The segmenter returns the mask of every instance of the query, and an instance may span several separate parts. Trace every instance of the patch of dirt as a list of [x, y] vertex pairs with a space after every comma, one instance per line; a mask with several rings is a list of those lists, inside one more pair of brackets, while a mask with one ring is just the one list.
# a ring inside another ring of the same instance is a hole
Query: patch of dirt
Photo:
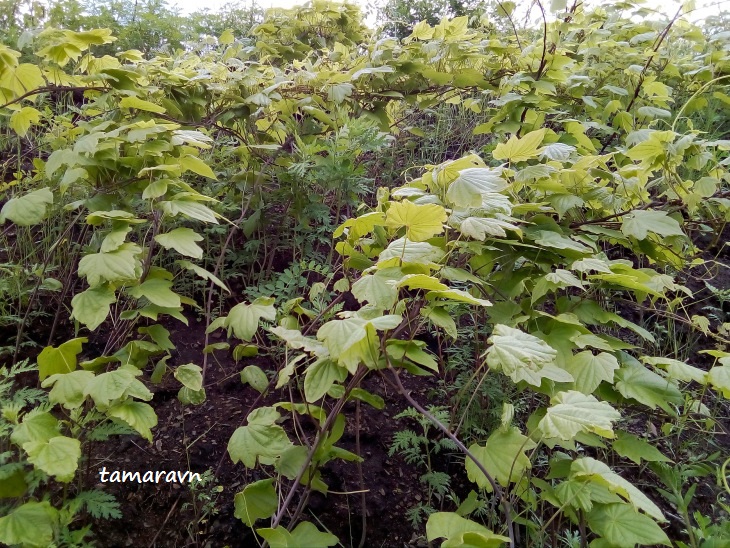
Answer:
[[[244, 424], [244, 417], [260, 394], [241, 382], [239, 373], [246, 365], [255, 364], [270, 372], [275, 366], [265, 358], [260, 357], [235, 363], [227, 352], [220, 351], [210, 363], [206, 375], [206, 402], [197, 406], [183, 406], [177, 399], [178, 382], [169, 376], [159, 385], [150, 387], [156, 393], [152, 403], [159, 418], [152, 445], [138, 437], [125, 436], [96, 446], [90, 464], [91, 485], [114, 494], [122, 506], [123, 519], [96, 522], [95, 527], [98, 545], [107, 547], [258, 546], [251, 529], [234, 516], [233, 497], [248, 483], [264, 478], [260, 469], [248, 470], [241, 464], [233, 464], [227, 453], [227, 444], [235, 429]], [[365, 381], [362, 387], [384, 398], [386, 405], [382, 411], [361, 403], [360, 443], [367, 518], [365, 546], [417, 546], [412, 527], [405, 517], [406, 511], [420, 502], [424, 490], [418, 479], [423, 471], [414, 469], [397, 456], [389, 457], [388, 452], [394, 432], [413, 425], [389, 419], [406, 408], [406, 402], [376, 375]], [[344, 546], [358, 546], [362, 532], [361, 482], [356, 463], [334, 460], [323, 467], [321, 476], [331, 491], [326, 495], [313, 491], [303, 518], [337, 535]], [[189, 486], [174, 484], [100, 483], [99, 472], [104, 466], [107, 471], [188, 470], [202, 474], [209, 469], [216, 475], [206, 492], [217, 499], [217, 515], [203, 515], [200, 502], [196, 511]], [[166, 325], [177, 348], [168, 364], [202, 363], [204, 325], [191, 318], [189, 327], [179, 324]], [[437, 382], [434, 377], [407, 377], [403, 382], [416, 399], [425, 403]], [[351, 402], [345, 407], [346, 431], [337, 446], [356, 453], [355, 404]], [[257, 407], [289, 400], [289, 394], [279, 390], [257, 402]], [[296, 440], [289, 420], [282, 424]], [[261, 520], [258, 527], [268, 527], [266, 520]]]

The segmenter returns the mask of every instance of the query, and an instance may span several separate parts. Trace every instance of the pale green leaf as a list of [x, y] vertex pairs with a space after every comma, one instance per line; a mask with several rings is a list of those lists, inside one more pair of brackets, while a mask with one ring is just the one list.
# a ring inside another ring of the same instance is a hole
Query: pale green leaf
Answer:
[[572, 391], [560, 392], [551, 398], [551, 406], [547, 410], [545, 415], [538, 425], [539, 430], [543, 433], [546, 438], [557, 438], [567, 441], [572, 440], [580, 433], [594, 433], [604, 437], [613, 438], [614, 436], [612, 423], [620, 419], [621, 415], [608, 403], [599, 401], [594, 396]]
[[264, 393], [269, 385], [269, 380], [266, 375], [260, 367], [253, 365], [249, 365], [242, 370], [240, 376], [242, 384], [248, 384], [260, 393]]
[[166, 249], [174, 249], [180, 254], [198, 259], [203, 258], [203, 249], [195, 243], [203, 240], [203, 237], [196, 232], [189, 228], [177, 228], [166, 233], [157, 235], [155, 239], [160, 245]]
[[283, 428], [275, 423], [281, 415], [272, 407], [260, 407], [249, 414], [247, 426], [238, 427], [228, 442], [228, 452], [234, 464], [241, 461], [248, 469], [256, 466], [258, 460], [263, 464], [272, 464], [276, 458], [286, 451], [292, 444]]
[[587, 516], [590, 529], [608, 541], [612, 548], [633, 548], [637, 545], [662, 545], [671, 546], [671, 542], [664, 531], [650, 518], [639, 513], [629, 505], [621, 503], [604, 505], [597, 505]]
[[335, 382], [344, 380], [346, 372], [332, 360], [326, 359], [320, 359], [308, 367], [305, 374], [304, 385], [304, 389], [306, 401], [310, 403], [314, 403], [327, 393], [330, 388]]
[[273, 479], [270, 478], [257, 481], [248, 485], [241, 491], [236, 494], [234, 498], [234, 516], [242, 521], [251, 528], [256, 520], [270, 517], [277, 509], [278, 503], [278, 499], [276, 491], [273, 485]]
[[370, 275], [364, 275], [352, 285], [352, 293], [357, 299], [361, 303], [367, 302], [376, 307], [382, 310], [389, 310], [394, 306], [398, 299], [398, 291], [394, 283], [398, 278], [387, 275], [387, 271], [383, 270]]
[[685, 382], [696, 382], [702, 385], [706, 385], [708, 376], [707, 372], [678, 360], [662, 357], [654, 357], [642, 356], [641, 361], [648, 364], [660, 367], [666, 370], [669, 378]]
[[613, 449], [621, 456], [629, 459], [637, 464], [641, 464], [641, 460], [649, 462], [672, 462], [672, 460], [665, 456], [655, 447], [645, 440], [634, 435], [623, 431], [617, 431], [617, 438], [612, 445]]
[[196, 392], [201, 390], [203, 386], [202, 368], [200, 366], [190, 363], [182, 365], [175, 368], [173, 375], [179, 382], [189, 389]]
[[38, 356], [39, 375], [40, 381], [52, 375], [67, 373], [75, 370], [77, 366], [77, 356], [82, 350], [82, 344], [89, 341], [84, 337], [69, 340], [63, 343], [57, 348], [50, 346], [45, 348]]
[[663, 378], [634, 360], [628, 360], [615, 374], [615, 387], [624, 397], [632, 398], [647, 406], [652, 410], [658, 406], [670, 413], [674, 412], [669, 404], [681, 405], [684, 400], [683, 395], [672, 380]]
[[235, 306], [230, 310], [224, 325], [231, 332], [238, 338], [245, 341], [251, 341], [257, 330], [261, 319], [272, 321], [276, 320], [276, 310], [273, 305], [275, 299], [270, 297], [259, 297], [250, 304], [242, 303]]
[[72, 307], [72, 317], [87, 327], [91, 332], [104, 322], [110, 311], [110, 305], [116, 301], [116, 297], [113, 289], [108, 285], [102, 285], [90, 288], [74, 296], [71, 303]]
[[653, 518], [659, 521], [666, 521], [660, 509], [645, 495], [630, 482], [611, 470], [608, 465], [589, 457], [583, 457], [576, 460], [572, 463], [570, 477], [582, 481], [592, 481], [605, 486], [611, 491], [619, 495], [630, 502], [637, 508], [644, 511]]
[[148, 404], [141, 402], [126, 400], [108, 409], [107, 413], [110, 417], [114, 417], [123, 421], [138, 432], [143, 437], [152, 443], [152, 437], [151, 428], [155, 427], [158, 421], [157, 416], [153, 408]]
[[710, 385], [714, 388], [722, 393], [724, 397], [730, 399], [730, 365], [726, 364], [726, 365], [712, 367], [707, 376]]
[[58, 525], [58, 518], [57, 511], [47, 501], [39, 502], [30, 501], [10, 511], [6, 516], [0, 517], [0, 542], [11, 546], [20, 545], [26, 548], [46, 548], [52, 544], [54, 532]]
[[148, 278], [140, 285], [129, 287], [127, 291], [132, 296], [138, 299], [144, 297], [152, 303], [161, 307], [170, 308], [175, 308], [181, 306], [181, 299], [179, 295], [171, 290], [172, 282], [161, 278]]
[[23, 418], [22, 422], [14, 427], [10, 438], [13, 443], [21, 446], [28, 442], [45, 441], [59, 435], [59, 422], [54, 416], [47, 412], [27, 413]]
[[179, 158], [179, 162], [184, 171], [190, 170], [199, 175], [212, 179], [217, 180], [216, 176], [212, 169], [201, 159], [191, 155], [187, 155]]
[[664, 211], [648, 210], [636, 210], [631, 213], [623, 217], [621, 229], [622, 233], [627, 236], [632, 236], [640, 240], [645, 239], [650, 232], [663, 236], [685, 236], [678, 222]]
[[459, 224], [458, 229], [464, 235], [480, 241], [484, 241], [489, 237], [506, 237], [506, 230], [514, 231], [520, 233], [519, 227], [505, 220], [497, 218], [473, 217], [468, 217]]
[[402, 263], [422, 264], [431, 267], [435, 267], [435, 263], [441, 260], [445, 254], [442, 249], [427, 242], [414, 242], [404, 238], [400, 238], [390, 243], [388, 247], [380, 253], [379, 258], [383, 267], [390, 266], [398, 266]]
[[87, 386], [95, 377], [92, 372], [84, 370], [77, 370], [69, 373], [52, 375], [43, 381], [42, 385], [44, 388], [53, 387], [49, 394], [49, 402], [56, 404], [60, 404], [69, 409], [77, 408], [84, 402], [85, 398], [84, 392]]
[[493, 152], [493, 157], [498, 160], [508, 160], [511, 162], [519, 162], [528, 160], [537, 156], [540, 152], [539, 147], [543, 140], [547, 131], [545, 128], [528, 133], [522, 138], [513, 136], [505, 143], [501, 143], [496, 146]]
[[[492, 335], [489, 339], [491, 346], [486, 353], [486, 361], [490, 368], [496, 371], [502, 371], [507, 375], [511, 377], [514, 382], [525, 381], [536, 386], [540, 386], [543, 376], [543, 370], [552, 363], [557, 355], [557, 351], [539, 338], [502, 324], [497, 324], [494, 328]], [[572, 377], [566, 373], [567, 382], [572, 381]]]
[[478, 207], [482, 206], [484, 196], [490, 193], [500, 192], [508, 187], [507, 182], [503, 179], [501, 170], [495, 170], [486, 168], [467, 168], [460, 171], [458, 176], [449, 186], [445, 197], [456, 207]]
[[144, 100], [131, 96], [123, 97], [118, 105], [123, 108], [136, 109], [154, 113], [165, 113], [166, 109], [149, 101]]
[[403, 201], [391, 203], [386, 215], [386, 226], [396, 229], [406, 227], [405, 237], [412, 242], [422, 242], [429, 239], [438, 234], [442, 233], [447, 216], [443, 207], [435, 204], [417, 205], [407, 199]]
[[279, 526], [275, 528], [260, 528], [255, 531], [266, 540], [271, 548], [327, 548], [338, 544], [338, 539], [334, 534], [321, 532], [310, 522], [306, 521], [299, 523], [290, 533], [285, 527]]
[[93, 253], [85, 256], [79, 261], [78, 274], [81, 276], [86, 276], [89, 285], [93, 287], [97, 286], [104, 281], [118, 282], [136, 279], [136, 268], [138, 264], [136, 257], [137, 248], [127, 247], [123, 247], [115, 251], [107, 253]]
[[564, 367], [572, 376], [574, 380], [574, 389], [586, 394], [592, 394], [603, 380], [612, 384], [614, 379], [614, 372], [619, 368], [619, 364], [616, 358], [611, 354], [604, 352], [595, 355], [589, 351], [584, 351], [570, 357], [566, 362]]
[[[505, 430], [501, 429], [495, 430], [488, 439], [484, 447], [474, 444], [468, 449], [479, 461], [495, 480], [499, 482], [502, 486], [506, 486], [511, 482], [519, 481], [525, 471], [531, 468], [531, 463], [525, 452], [537, 446], [534, 442], [522, 434], [518, 428], [512, 427]], [[471, 459], [467, 457], [465, 464], [468, 477], [480, 487], [491, 493], [491, 485], [486, 477]]]
[[10, 127], [21, 137], [25, 137], [32, 124], [37, 124], [40, 120], [40, 112], [36, 109], [32, 107], [24, 107], [17, 111], [16, 111], [11, 115], [9, 123]]
[[81, 455], [81, 445], [79, 440], [62, 436], [57, 436], [45, 441], [31, 441], [23, 444], [23, 448], [28, 455], [28, 460], [37, 468], [49, 475], [55, 477], [57, 481], [68, 483], [73, 479], [78, 466], [78, 461]]
[[20, 226], [31, 226], [39, 223], [45, 218], [48, 204], [52, 204], [54, 199], [51, 191], [47, 188], [42, 188], [19, 197], [9, 199], [0, 210], [0, 224], [8, 220]]
[[[441, 546], [445, 548], [469, 547], [490, 548], [498, 548], [504, 544], [509, 542], [509, 538], [497, 535], [482, 525], [451, 512], [435, 512], [429, 516], [426, 526], [426, 535], [429, 543], [440, 538], [447, 539]], [[474, 540], [468, 543], [467, 536]]]

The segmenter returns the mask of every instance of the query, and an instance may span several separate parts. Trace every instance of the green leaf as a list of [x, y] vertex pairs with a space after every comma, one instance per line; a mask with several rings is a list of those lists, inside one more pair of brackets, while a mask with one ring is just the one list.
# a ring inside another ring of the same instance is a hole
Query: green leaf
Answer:
[[21, 545], [25, 548], [46, 548], [52, 544], [54, 532], [58, 523], [57, 511], [46, 501], [42, 502], [27, 502], [11, 511], [8, 515], [0, 518], [0, 542], [9, 545]]
[[53, 386], [49, 394], [49, 402], [56, 404], [60, 404], [69, 409], [75, 409], [82, 405], [85, 399], [84, 391], [89, 382], [93, 380], [95, 376], [92, 372], [84, 370], [77, 370], [69, 373], [52, 375], [43, 381], [42, 387], [47, 388]]
[[127, 365], [115, 370], [96, 375], [93, 381], [89, 382], [84, 391], [84, 395], [92, 398], [97, 406], [104, 408], [108, 407], [113, 401], [121, 398], [127, 395], [131, 395], [139, 399], [148, 400], [152, 399], [152, 393], [147, 389], [145, 385], [136, 378], [141, 372], [131, 365]]
[[43, 380], [51, 375], [67, 373], [75, 370], [78, 364], [77, 359], [78, 354], [82, 351], [82, 345], [89, 340], [84, 337], [80, 337], [64, 342], [57, 349], [51, 346], [44, 348], [38, 357], [39, 380]]
[[724, 397], [730, 399], [730, 364], [712, 367], [708, 374], [708, 381], [711, 386], [722, 393]]
[[182, 214], [186, 217], [213, 224], [218, 224], [215, 214], [210, 208], [198, 202], [193, 200], [173, 199], [168, 201], [160, 201], [158, 205], [165, 215], [172, 217]]
[[543, 378], [549, 378], [559, 382], [570, 382], [574, 379], [565, 371], [552, 364], [558, 352], [539, 338], [499, 323], [494, 328], [492, 335], [489, 340], [492, 346], [486, 352], [486, 361], [490, 368], [496, 371], [502, 371], [515, 382], [525, 381], [536, 386], [540, 385]]
[[249, 365], [242, 370], [240, 376], [242, 384], [248, 384], [260, 393], [264, 393], [269, 385], [269, 380], [260, 367], [253, 365]]
[[619, 364], [616, 358], [611, 354], [604, 352], [595, 355], [590, 351], [584, 351], [570, 357], [565, 364], [565, 368], [572, 376], [574, 380], [574, 389], [586, 394], [592, 394], [603, 380], [612, 384], [614, 379], [614, 372], [619, 368]]
[[123, 421], [138, 432], [143, 437], [152, 443], [152, 437], [151, 428], [155, 427], [158, 421], [157, 416], [153, 408], [149, 405], [145, 403], [126, 400], [110, 408], [107, 413], [110, 417], [114, 417]]
[[177, 398], [182, 404], [187, 405], [199, 405], [206, 401], [206, 392], [204, 388], [202, 388], [199, 390], [192, 390], [186, 386], [182, 386], [178, 392]]
[[441, 328], [450, 336], [454, 339], [457, 339], [458, 335], [456, 324], [451, 315], [442, 307], [427, 306], [422, 308], [420, 312], [422, 316], [426, 318], [436, 326]]
[[327, 548], [338, 544], [338, 539], [334, 534], [320, 532], [312, 523], [304, 521], [300, 523], [290, 532], [284, 527], [280, 526], [273, 528], [260, 528], [255, 531], [269, 543], [271, 548]]
[[447, 538], [445, 542], [441, 544], [442, 548], [472, 547], [485, 548], [498, 548], [504, 544], [509, 542], [509, 538], [494, 533], [482, 525], [462, 517], [455, 513], [449, 512], [435, 512], [429, 516], [426, 526], [426, 535], [429, 543], [439, 538]]
[[684, 400], [682, 393], [670, 379], [666, 379], [649, 370], [634, 360], [630, 360], [615, 372], [615, 387], [625, 398], [633, 398], [653, 410], [658, 406], [670, 414], [674, 412], [669, 404], [681, 405]]
[[163, 107], [154, 103], [131, 96], [123, 97], [118, 105], [123, 108], [136, 109], [154, 113], [165, 113], [167, 110]]
[[23, 448], [28, 455], [28, 459], [34, 466], [47, 474], [55, 477], [58, 481], [66, 483], [72, 481], [78, 466], [78, 461], [81, 455], [81, 445], [79, 440], [61, 436], [57, 436], [45, 441], [31, 441], [23, 444]]
[[115, 251], [107, 253], [95, 253], [86, 255], [80, 260], [78, 270], [79, 276], [86, 276], [88, 282], [91, 287], [95, 287], [104, 281], [116, 282], [136, 279], [136, 271], [137, 261], [135, 257], [138, 249], [134, 247], [123, 247]]
[[378, 271], [374, 274], [361, 276], [352, 286], [352, 293], [358, 300], [361, 303], [367, 302], [376, 307], [382, 310], [389, 310], [394, 306], [398, 299], [398, 291], [393, 282], [397, 280], [399, 276], [391, 276], [386, 270]]
[[216, 180], [218, 179], [212, 169], [203, 161], [201, 159], [191, 155], [187, 155], [180, 158], [179, 162], [183, 169], [183, 171], [189, 170], [201, 176]]
[[670, 540], [661, 528], [650, 518], [639, 513], [629, 505], [621, 503], [598, 505], [587, 515], [589, 527], [596, 533], [608, 541], [612, 548], [633, 548], [637, 545], [662, 545], [671, 546]]
[[431, 267], [437, 267], [434, 263], [440, 261], [446, 253], [442, 249], [427, 242], [414, 242], [404, 238], [400, 238], [390, 243], [386, 249], [380, 253], [379, 258], [381, 262], [380, 268], [384, 268], [390, 266], [400, 266], [401, 263], [407, 263], [422, 264]]
[[488, 168], [467, 168], [460, 171], [458, 176], [449, 186], [445, 197], [457, 208], [478, 207], [482, 206], [484, 198], [490, 193], [500, 192], [508, 187], [507, 182], [503, 179], [501, 170], [495, 170]]
[[406, 227], [405, 237], [412, 242], [422, 242], [429, 239], [438, 234], [442, 233], [447, 216], [443, 207], [435, 204], [418, 205], [408, 200], [400, 202], [392, 202], [386, 214], [386, 226], [396, 229]]
[[528, 133], [522, 138], [513, 136], [505, 143], [501, 143], [496, 146], [493, 152], [493, 157], [498, 160], [508, 160], [514, 163], [528, 160], [537, 156], [540, 152], [539, 147], [543, 140], [547, 131], [545, 128]]
[[26, 414], [21, 423], [13, 428], [13, 432], [10, 437], [11, 441], [16, 444], [21, 446], [29, 442], [43, 442], [59, 435], [59, 421], [48, 412], [37, 412], [30, 414]]
[[506, 237], [506, 229], [520, 233], [519, 227], [507, 221], [495, 218], [477, 217], [468, 217], [459, 224], [458, 228], [461, 233], [476, 240], [484, 241], [489, 237]]
[[305, 374], [304, 385], [305, 398], [307, 402], [313, 403], [319, 400], [330, 388], [335, 382], [344, 380], [346, 373], [341, 367], [331, 360], [327, 359], [320, 359], [308, 367]]
[[[474, 444], [468, 449], [480, 462], [495, 480], [503, 486], [507, 486], [511, 482], [519, 481], [525, 471], [531, 468], [531, 463], [525, 452], [536, 447], [535, 443], [527, 437], [523, 435], [517, 427], [512, 427], [505, 430], [499, 429], [493, 432], [488, 439], [484, 447]], [[467, 458], [465, 464], [468, 478], [482, 488], [491, 493], [492, 487], [486, 477], [471, 459]]]
[[4, 223], [7, 219], [19, 226], [30, 226], [40, 223], [46, 216], [47, 205], [52, 204], [54, 200], [52, 192], [47, 188], [42, 188], [31, 192], [21, 197], [12, 198], [7, 201], [0, 210], [0, 224]]
[[74, 296], [71, 303], [72, 307], [72, 313], [71, 317], [83, 324], [91, 331], [93, 331], [104, 322], [109, 314], [112, 303], [116, 302], [116, 298], [114, 290], [107, 284], [90, 288]]
[[286, 433], [281, 426], [274, 424], [280, 418], [280, 414], [272, 407], [262, 407], [250, 412], [247, 425], [237, 428], [228, 443], [228, 451], [233, 463], [241, 462], [248, 468], [255, 468], [257, 460], [264, 464], [273, 464], [274, 460], [292, 445]]
[[611, 470], [608, 465], [589, 457], [584, 457], [575, 460], [571, 466], [570, 478], [585, 481], [592, 481], [607, 487], [610, 491], [619, 495], [630, 502], [637, 508], [642, 510], [657, 521], [666, 521], [660, 509], [638, 489], [634, 485]]
[[37, 109], [30, 107], [24, 107], [19, 110], [14, 112], [11, 116], [9, 124], [12, 129], [21, 137], [25, 137], [31, 125], [40, 121], [40, 113]]
[[637, 464], [641, 464], [641, 460], [649, 462], [674, 462], [658, 450], [658, 449], [646, 441], [632, 434], [622, 431], [617, 431], [618, 436], [612, 445], [613, 449], [621, 456], [629, 459]]
[[203, 240], [203, 237], [196, 232], [188, 228], [177, 228], [167, 233], [158, 235], [154, 238], [160, 245], [166, 249], [174, 249], [180, 254], [198, 259], [203, 258], [203, 249], [195, 243]]
[[259, 322], [262, 318], [269, 321], [274, 321], [276, 318], [276, 310], [273, 304], [276, 300], [271, 297], [259, 297], [250, 304], [242, 303], [235, 306], [230, 310], [225, 322], [224, 326], [238, 338], [245, 341], [251, 341], [258, 328]]
[[174, 369], [173, 375], [183, 385], [193, 391], [200, 391], [203, 387], [202, 368], [194, 364], [191, 363], [187, 364], [181, 365]]
[[181, 300], [179, 295], [171, 290], [172, 282], [161, 278], [148, 278], [141, 285], [129, 287], [127, 291], [132, 296], [138, 299], [142, 297], [146, 298], [152, 303], [161, 307], [174, 308], [181, 306]]
[[632, 236], [640, 240], [646, 239], [649, 231], [664, 236], [685, 236], [678, 222], [664, 211], [648, 210], [636, 210], [631, 213], [623, 217], [621, 229], [622, 233], [627, 236]]
[[242, 522], [251, 528], [256, 520], [270, 517], [277, 510], [278, 504], [278, 500], [276, 491], [273, 485], [273, 480], [272, 478], [257, 481], [248, 485], [241, 491], [236, 494], [234, 498], [234, 516], [243, 521]]
[[620, 419], [621, 415], [608, 403], [599, 401], [594, 396], [572, 391], [560, 392], [550, 399], [551, 405], [538, 425], [539, 430], [548, 438], [558, 438], [562, 440], [572, 440], [581, 432], [591, 432], [610, 439], [614, 437], [612, 423]]
[[656, 366], [658, 366], [666, 370], [669, 378], [685, 382], [696, 382], [704, 386], [707, 382], [708, 372], [698, 368], [689, 365], [681, 361], [663, 357], [656, 357], [642, 356], [640, 361]]
[[224, 283], [218, 278], [203, 268], [188, 261], [184, 260], [179, 260], [175, 263], [183, 268], [191, 270], [195, 273], [202, 278], [210, 281], [224, 291], [230, 294], [230, 291]]

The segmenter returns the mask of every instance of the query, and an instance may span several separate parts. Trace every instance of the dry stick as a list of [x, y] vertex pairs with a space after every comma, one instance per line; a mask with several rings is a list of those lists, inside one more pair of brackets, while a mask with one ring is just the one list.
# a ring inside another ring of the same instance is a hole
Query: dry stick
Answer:
[[13, 358], [13, 365], [17, 363], [21, 344], [25, 326], [44, 276], [48, 265], [55, 252], [56, 248], [63, 240], [81, 216], [80, 211], [73, 220], [49, 249], [48, 254], [44, 261], [36, 284], [31, 295], [23, 318], [19, 326], [16, 341], [16, 345]]
[[299, 484], [310, 464], [319, 445], [323, 438], [323, 434], [330, 430], [348, 399], [351, 391], [360, 383], [368, 371], [368, 369], [361, 367], [348, 385], [343, 396], [336, 403], [334, 407], [327, 417], [326, 421], [316, 436], [304, 462], [292, 484], [286, 497], [281, 507], [275, 516], [272, 522], [272, 528], [276, 528], [281, 522], [298, 488]]
[[[234, 223], [229, 232], [223, 247], [220, 253], [215, 267], [213, 272], [213, 276], [217, 277], [221, 267], [228, 247], [236, 230], [246, 215], [254, 193], [251, 193], [239, 217]], [[213, 292], [216, 284], [211, 280], [205, 306], [206, 330], [204, 344], [204, 348], [209, 345], [210, 334], [208, 331], [211, 321], [210, 321], [213, 297]], [[203, 359], [202, 377], [204, 381], [208, 363], [208, 353], [204, 352]]]
[[[361, 496], [362, 528], [361, 537], [357, 548], [364, 548], [367, 536], [367, 517], [366, 496], [366, 492], [361, 461], [357, 461], [357, 466]], [[360, 432], [361, 420], [361, 407], [360, 400], [356, 400], [356, 409], [355, 414], [356, 426], [355, 431], [356, 455], [361, 456]]]
[[398, 390], [415, 409], [430, 421], [450, 439], [458, 448], [463, 453], [474, 462], [477, 467], [487, 479], [493, 491], [498, 497], [503, 508], [507, 524], [508, 534], [510, 541], [510, 548], [515, 548], [513, 520], [511, 514], [511, 505], [500, 485], [494, 479], [482, 464], [457, 437], [452, 434], [447, 427], [418, 403], [404, 387], [396, 371], [390, 363], [389, 357], [385, 356], [388, 362], [388, 366], [394, 378]]
[[165, 519], [155, 535], [151, 541], [148, 548], [153, 548], [158, 537], [162, 531], [164, 527], [169, 520], [177, 505], [182, 496], [183, 495], [179, 495], [173, 504], [165, 518]]

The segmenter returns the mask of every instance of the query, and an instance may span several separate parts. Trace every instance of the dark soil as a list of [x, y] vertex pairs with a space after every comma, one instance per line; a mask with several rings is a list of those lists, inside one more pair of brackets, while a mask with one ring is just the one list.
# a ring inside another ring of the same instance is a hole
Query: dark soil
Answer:
[[[254, 389], [241, 383], [239, 372], [247, 365], [254, 363], [270, 373], [274, 366], [263, 357], [237, 363], [223, 351], [217, 353], [206, 374], [206, 401], [198, 406], [183, 406], [177, 399], [179, 384], [170, 376], [153, 389], [155, 396], [152, 402], [159, 419], [152, 445], [138, 437], [124, 437], [96, 446], [90, 464], [91, 485], [112, 493], [122, 505], [123, 519], [97, 522], [95, 526], [97, 544], [104, 547], [181, 546], [259, 546], [252, 531], [233, 515], [233, 498], [248, 483], [261, 479], [260, 472], [247, 470], [242, 464], [233, 464], [227, 453], [228, 441], [236, 428], [245, 424], [244, 417], [259, 395]], [[363, 387], [385, 399], [386, 408], [377, 410], [365, 404], [361, 405], [360, 441], [366, 508], [366, 546], [395, 546], [422, 545], [404, 514], [422, 500], [424, 490], [418, 479], [423, 472], [405, 464], [397, 455], [389, 458], [388, 453], [394, 431], [412, 426], [403, 421], [387, 420], [407, 407], [405, 401], [377, 376], [366, 380]], [[322, 469], [322, 479], [329, 485], [330, 494], [312, 493], [304, 518], [337, 535], [344, 546], [358, 546], [362, 532], [361, 486], [356, 462], [332, 461]], [[202, 515], [200, 502], [196, 513], [190, 488], [176, 483], [100, 483], [98, 472], [104, 466], [107, 471], [188, 470], [202, 474], [208, 469], [216, 473], [213, 482], [203, 491], [216, 499], [216, 515]], [[205, 326], [191, 318], [189, 328], [181, 324], [167, 326], [177, 348], [168, 364], [201, 363]], [[403, 382], [417, 400], [426, 402], [437, 381], [433, 377], [410, 377]], [[337, 445], [356, 453], [355, 403], [348, 403], [345, 412], [348, 422], [345, 433]], [[274, 392], [256, 405], [261, 406], [289, 400], [289, 393]], [[268, 526], [263, 519], [258, 526]]]

